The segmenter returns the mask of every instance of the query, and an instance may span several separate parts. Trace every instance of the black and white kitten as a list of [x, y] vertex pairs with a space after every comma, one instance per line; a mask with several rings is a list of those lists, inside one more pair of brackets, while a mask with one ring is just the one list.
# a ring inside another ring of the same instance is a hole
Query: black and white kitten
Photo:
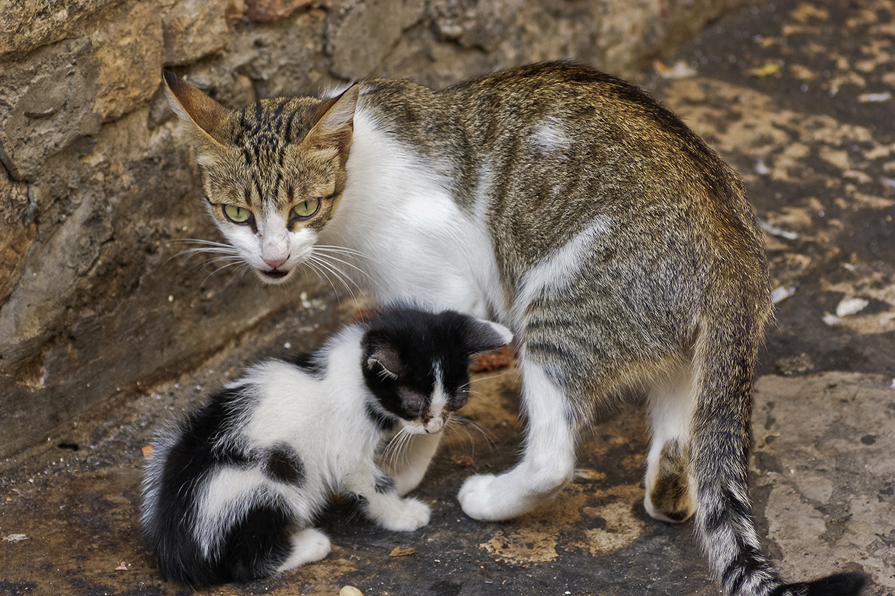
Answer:
[[[420, 483], [451, 413], [467, 403], [469, 357], [507, 344], [513, 337], [505, 327], [450, 311], [435, 314], [404, 307], [390, 307], [370, 322], [350, 325], [318, 351], [290, 363], [274, 359], [256, 365], [180, 422], [157, 437], [144, 477], [142, 527], [164, 578], [196, 585], [267, 577], [324, 558], [330, 550], [330, 540], [311, 525], [333, 492], [356, 495], [366, 514], [387, 530], [413, 531], [429, 522], [430, 507], [415, 499], [402, 497]], [[415, 446], [406, 456], [381, 457], [389, 442], [403, 434], [411, 436]]]

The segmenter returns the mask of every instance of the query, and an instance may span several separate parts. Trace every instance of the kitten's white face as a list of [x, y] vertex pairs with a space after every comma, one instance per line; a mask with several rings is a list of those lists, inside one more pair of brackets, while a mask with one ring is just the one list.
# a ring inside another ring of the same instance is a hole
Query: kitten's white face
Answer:
[[[402, 420], [402, 425], [406, 431], [412, 434], [435, 434], [441, 432], [449, 423], [452, 412], [465, 404], [465, 398], [451, 400], [446, 394], [440, 372], [436, 368], [436, 383], [432, 394], [418, 407], [421, 413], [418, 418], [411, 420]], [[405, 401], [413, 401], [416, 396], [406, 396]], [[409, 409], [413, 409], [413, 405], [407, 404]]]

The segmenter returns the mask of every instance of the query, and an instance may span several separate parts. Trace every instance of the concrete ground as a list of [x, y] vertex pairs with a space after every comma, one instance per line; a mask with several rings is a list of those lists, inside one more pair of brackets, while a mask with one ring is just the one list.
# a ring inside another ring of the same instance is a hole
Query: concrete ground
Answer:
[[[895, 222], [895, 4], [891, 0], [783, 1], [749, 8], [720, 20], [641, 81], [699, 132], [743, 174], [766, 230], [778, 312], [757, 372], [752, 487], [758, 526], [767, 548], [786, 578], [805, 579], [843, 570], [863, 570], [872, 578], [866, 596], [895, 595]], [[505, 470], [519, 453], [518, 379], [512, 367], [479, 376], [473, 388], [478, 394], [462, 413], [476, 424], [454, 427], [417, 494], [432, 505], [433, 521], [419, 532], [400, 534], [377, 529], [345, 503], [335, 503], [319, 522], [335, 546], [326, 560], [273, 580], [199, 591], [204, 594], [334, 594], [352, 584], [366, 595], [580, 594], [705, 596], [718, 593], [692, 536], [692, 524], [670, 526], [648, 518], [641, 503], [646, 436], [642, 408], [634, 402], [605, 417], [582, 448], [576, 480], [553, 501], [510, 523], [480, 523], [464, 517], [454, 496], [468, 474]], [[352, 318], [353, 305], [331, 306], [329, 286], [309, 281], [297, 306], [257, 325], [250, 335], [194, 372], [84, 417], [45, 443], [0, 465], [0, 595], [174, 595], [194, 592], [185, 586], [161, 582], [139, 540], [138, 521], [142, 450], [160, 424], [236, 374], [247, 360], [315, 347], [327, 331]]]

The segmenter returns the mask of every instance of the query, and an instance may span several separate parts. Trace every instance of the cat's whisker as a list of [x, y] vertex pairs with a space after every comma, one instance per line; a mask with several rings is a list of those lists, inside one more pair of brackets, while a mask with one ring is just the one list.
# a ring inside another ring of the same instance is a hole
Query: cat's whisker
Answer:
[[202, 280], [200, 286], [204, 285], [211, 277], [222, 271], [231, 267], [236, 266], [241, 264], [246, 265], [240, 260], [234, 260], [234, 261], [221, 266], [217, 267]]
[[[313, 255], [311, 258], [321, 265], [326, 265], [334, 274], [338, 274], [340, 278], [349, 281], [354, 285], [356, 289], [361, 290], [361, 288], [353, 278], [344, 271], [343, 271], [334, 263], [336, 262], [345, 264], [355, 268], [359, 271], [362, 271], [355, 266], [342, 260], [330, 256], [320, 255]], [[362, 272], [366, 276], [366, 272]], [[347, 288], [347, 283], [343, 281], [345, 283]]]
[[[350, 249], [343, 247], [332, 247], [324, 245], [315, 245], [315, 250], [324, 254], [317, 254], [318, 258], [326, 258], [331, 260], [335, 260], [355, 270], [365, 278], [365, 283], [369, 284], [371, 288], [378, 290], [382, 289], [381, 281], [368, 273], [369, 264], [373, 259], [367, 255], [354, 249]], [[329, 252], [343, 253], [349, 256], [361, 258], [366, 262], [361, 267], [353, 263], [333, 257]]]
[[320, 270], [316, 265], [309, 260], [306, 260], [303, 264], [313, 271], [318, 277], [324, 279], [329, 283], [333, 290], [334, 294], [338, 295], [338, 291], [329, 276], [325, 272]]
[[329, 255], [323, 254], [325, 255], [318, 255], [318, 258], [324, 258], [331, 262], [336, 262], [347, 266], [351, 268], [370, 280], [374, 279], [367, 273], [367, 272], [358, 266], [348, 261]]
[[308, 259], [309, 264], [312, 261], [318, 266], [324, 269], [333, 275], [345, 288], [349, 293], [354, 301], [357, 299], [355, 294], [348, 282], [351, 281], [359, 291], [361, 289], [350, 277], [346, 275], [333, 265], [315, 256], [313, 256]]
[[337, 253], [341, 253], [346, 255], [358, 257], [368, 260], [371, 258], [364, 253], [355, 249], [347, 247], [334, 245], [322, 245], [318, 244], [313, 247], [317, 251]]

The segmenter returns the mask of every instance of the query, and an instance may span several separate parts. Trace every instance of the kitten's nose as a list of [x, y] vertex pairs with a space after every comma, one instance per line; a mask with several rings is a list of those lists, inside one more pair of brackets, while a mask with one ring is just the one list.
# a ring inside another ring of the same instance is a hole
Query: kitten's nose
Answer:
[[425, 425], [425, 429], [427, 433], [432, 434], [438, 433], [442, 430], [443, 426], [443, 421], [441, 417], [437, 417], [432, 419]]
[[266, 259], [265, 257], [264, 261], [267, 265], [274, 269], [275, 269], [284, 264], [287, 260], [287, 258], [277, 259]]

